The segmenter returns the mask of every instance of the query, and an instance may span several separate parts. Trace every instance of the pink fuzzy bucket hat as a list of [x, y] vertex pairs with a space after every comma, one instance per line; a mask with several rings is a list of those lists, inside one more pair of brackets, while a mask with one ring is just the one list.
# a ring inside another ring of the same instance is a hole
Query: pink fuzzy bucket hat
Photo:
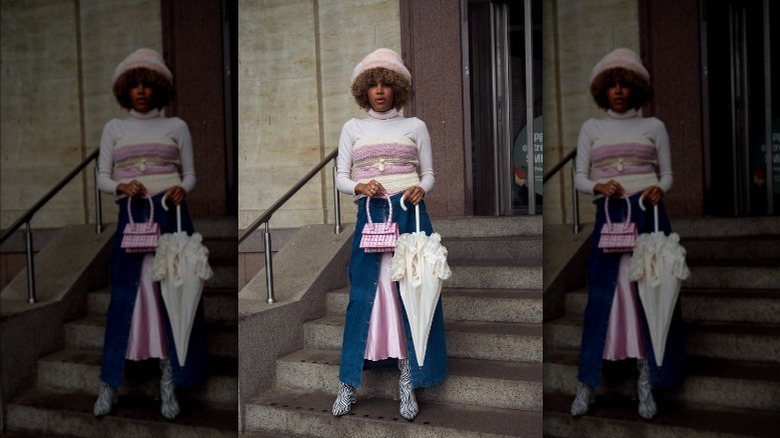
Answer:
[[151, 70], [160, 74], [172, 82], [172, 74], [166, 65], [161, 55], [155, 50], [147, 48], [141, 48], [127, 56], [116, 68], [113, 75], [112, 83], [116, 83], [117, 79], [124, 73], [135, 68], [145, 68]]
[[592, 84], [595, 78], [600, 74], [610, 69], [617, 68], [623, 68], [638, 74], [642, 77], [649, 83], [650, 81], [650, 76], [648, 71], [644, 66], [638, 54], [630, 49], [622, 48], [618, 48], [604, 56], [593, 68], [591, 73], [589, 82]]
[[404, 64], [400, 55], [396, 52], [390, 49], [384, 48], [379, 48], [367, 55], [354, 69], [351, 78], [351, 82], [354, 82], [357, 77], [362, 73], [368, 70], [379, 67], [393, 71], [399, 74], [407, 80], [411, 85], [411, 74]]

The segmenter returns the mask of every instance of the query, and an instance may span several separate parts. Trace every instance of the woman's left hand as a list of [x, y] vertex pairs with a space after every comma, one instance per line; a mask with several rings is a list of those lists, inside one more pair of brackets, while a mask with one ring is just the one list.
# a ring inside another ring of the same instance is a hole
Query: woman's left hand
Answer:
[[643, 198], [649, 201], [651, 205], [656, 205], [660, 202], [664, 194], [663, 190], [656, 186], [652, 186], [644, 190], [642, 197]]
[[425, 194], [425, 190], [418, 186], [413, 186], [408, 189], [404, 192], [403, 197], [414, 205], [416, 205], [424, 198]]
[[185, 198], [187, 193], [181, 186], [173, 186], [165, 191], [164, 197], [169, 200], [175, 205], [179, 205]]

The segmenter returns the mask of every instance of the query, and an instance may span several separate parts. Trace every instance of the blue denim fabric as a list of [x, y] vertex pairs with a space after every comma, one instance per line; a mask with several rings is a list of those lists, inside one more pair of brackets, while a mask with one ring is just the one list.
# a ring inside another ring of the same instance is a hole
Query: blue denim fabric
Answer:
[[[588, 264], [588, 277], [590, 286], [583, 327], [578, 378], [582, 382], [593, 387], [599, 386], [603, 356], [609, 319], [618, 275], [620, 253], [604, 253], [598, 246], [601, 228], [606, 221], [604, 209], [605, 198], [600, 198], [594, 201], [597, 211]], [[686, 373], [684, 337], [680, 303], [678, 298], [669, 332], [662, 367], [658, 367], [655, 359], [644, 311], [640, 310], [647, 356], [650, 366], [651, 383], [653, 387], [667, 387], [675, 385], [683, 381]], [[645, 201], [646, 211], [641, 211], [638, 204], [640, 193], [630, 196], [632, 220], [636, 223], [640, 234], [654, 231], [653, 209]], [[624, 221], [627, 213], [626, 201], [611, 199], [609, 207], [611, 222]], [[663, 204], [659, 202], [659, 230], [668, 235], [671, 229]]]
[[[349, 271], [351, 287], [343, 338], [340, 371], [340, 381], [356, 387], [360, 386], [363, 369], [397, 365], [397, 360], [390, 360], [374, 362], [364, 359], [369, 323], [376, 291], [381, 257], [381, 253], [367, 253], [359, 247], [363, 226], [367, 223], [365, 200], [361, 199], [359, 203], [356, 228], [354, 233]], [[403, 319], [413, 384], [414, 387], [428, 387], [439, 383], [447, 376], [446, 349], [442, 305], [439, 297], [433, 320], [423, 367], [419, 367], [410, 332], [408, 319], [402, 304]], [[391, 196], [393, 207], [393, 220], [399, 224], [400, 234], [416, 231], [414, 207], [406, 201], [408, 211], [403, 211], [400, 207], [399, 201], [402, 194]], [[370, 208], [372, 221], [377, 222], [386, 221], [388, 213], [388, 202], [381, 198], [373, 198]], [[420, 204], [420, 229], [428, 235], [432, 234], [432, 226], [423, 200]]]
[[[139, 284], [143, 255], [139, 253], [128, 253], [120, 247], [123, 229], [128, 222], [127, 209], [127, 201], [124, 197], [118, 201], [119, 215], [110, 268], [112, 285], [111, 299], [108, 311], [104, 342], [101, 373], [101, 380], [115, 387], [120, 387], [123, 382], [123, 373], [132, 317]], [[163, 311], [167, 334], [169, 358], [172, 362], [174, 383], [176, 387], [189, 387], [202, 383], [207, 377], [207, 350], [206, 331], [202, 300], [197, 310], [190, 338], [185, 368], [180, 368], [167, 313]], [[163, 194], [152, 197], [154, 205], [154, 221], [160, 224], [161, 234], [176, 232], [176, 217], [175, 208], [169, 208], [168, 212], [163, 210], [160, 202]], [[139, 222], [148, 220], [150, 206], [147, 199], [132, 200], [133, 221]], [[192, 234], [194, 229], [185, 203], [181, 203], [182, 231]]]

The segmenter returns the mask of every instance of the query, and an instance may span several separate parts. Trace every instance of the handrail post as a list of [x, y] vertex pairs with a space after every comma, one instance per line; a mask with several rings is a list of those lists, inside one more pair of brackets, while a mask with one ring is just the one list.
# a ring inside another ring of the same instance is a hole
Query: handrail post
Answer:
[[267, 291], [267, 303], [272, 304], [276, 302], [274, 298], [273, 285], [272, 260], [271, 236], [269, 229], [269, 222], [265, 221], [264, 242], [264, 248]]
[[33, 249], [33, 241], [31, 225], [29, 219], [26, 223], [26, 234], [25, 238], [26, 248], [27, 277], [28, 287], [28, 304], [36, 304], [35, 289], [34, 264]]
[[102, 202], [100, 192], [98, 186], [98, 178], [99, 172], [97, 160], [96, 159], [94, 170], [94, 180], [95, 202], [95, 212], [96, 234], [101, 234], [103, 230], [102, 219]]
[[581, 229], [579, 221], [579, 207], [578, 194], [575, 182], [576, 166], [574, 162], [572, 164], [571, 178], [572, 192], [573, 212], [572, 210], [573, 218], [573, 234], [578, 234]]
[[337, 188], [337, 160], [334, 156], [333, 174], [332, 179], [333, 179], [334, 217], [334, 225], [335, 223], [334, 232], [335, 234], [339, 234], [342, 230], [341, 224], [340, 205], [340, 194]]

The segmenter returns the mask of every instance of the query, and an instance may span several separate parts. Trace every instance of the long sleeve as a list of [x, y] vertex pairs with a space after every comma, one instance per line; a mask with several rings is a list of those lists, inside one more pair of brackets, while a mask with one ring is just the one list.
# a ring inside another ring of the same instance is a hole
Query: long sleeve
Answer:
[[116, 189], [118, 182], [113, 180], [112, 176], [113, 164], [113, 154], [114, 140], [111, 131], [113, 120], [105, 125], [101, 136], [99, 157], [98, 158], [98, 186], [99, 190], [105, 193], [116, 195]]
[[673, 182], [673, 174], [671, 164], [671, 157], [669, 137], [663, 122], [658, 121], [659, 125], [655, 140], [658, 152], [658, 168], [659, 182], [658, 187], [662, 189], [665, 194], [671, 189]]
[[427, 195], [432, 189], [435, 182], [435, 177], [433, 169], [432, 151], [430, 135], [424, 122], [420, 122], [422, 127], [418, 130], [417, 138], [420, 181], [420, 187], [424, 190]]
[[196, 182], [196, 178], [194, 162], [194, 157], [192, 141], [190, 132], [185, 122], [181, 122], [182, 127], [179, 129], [178, 142], [180, 152], [181, 174], [182, 181], [181, 186], [187, 193], [190, 193], [194, 187]]
[[593, 195], [596, 182], [590, 179], [590, 155], [592, 140], [588, 132], [590, 120], [581, 127], [577, 144], [575, 183], [576, 189], [581, 192], [588, 194]]
[[339, 141], [337, 164], [337, 189], [341, 192], [346, 194], [355, 195], [355, 189], [357, 182], [352, 179], [352, 147], [354, 140], [349, 132], [349, 127], [352, 121], [352, 119], [343, 125]]

